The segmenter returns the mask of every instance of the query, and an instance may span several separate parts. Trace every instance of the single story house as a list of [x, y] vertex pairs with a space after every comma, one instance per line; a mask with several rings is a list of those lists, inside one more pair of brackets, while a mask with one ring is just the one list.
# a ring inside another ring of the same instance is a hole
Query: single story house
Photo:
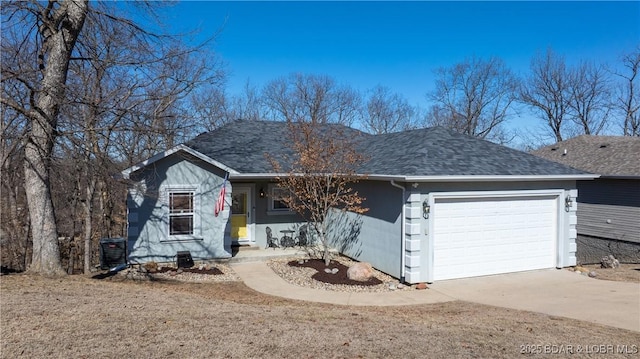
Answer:
[[537, 156], [570, 166], [577, 169], [601, 175], [598, 179], [591, 181], [579, 181], [577, 187], [579, 192], [577, 214], [578, 220], [577, 259], [580, 264], [600, 263], [602, 257], [612, 254], [621, 262], [640, 263], [640, 137], [624, 136], [604, 136], [583, 135], [539, 149], [531, 153]]
[[[339, 125], [326, 125], [346, 132], [360, 144], [360, 151], [368, 157], [357, 170], [368, 177], [355, 185], [368, 211], [361, 215], [346, 212], [334, 222], [334, 246], [344, 254], [358, 260], [369, 262], [377, 269], [408, 283], [413, 283], [548, 268], [572, 266], [576, 264], [576, 216], [577, 180], [591, 180], [597, 176], [519, 151], [439, 127], [376, 135], [368, 134]], [[131, 262], [173, 261], [178, 251], [189, 250], [195, 259], [231, 257], [231, 244], [245, 244], [267, 248], [267, 226], [278, 238], [288, 231], [298, 231], [305, 222], [278, 200], [277, 175], [265, 155], [281, 159], [291, 151], [287, 145], [289, 130], [286, 122], [239, 120], [198, 136], [184, 144], [168, 150], [122, 172], [132, 183], [128, 198], [128, 236]], [[216, 215], [216, 201], [223, 185], [225, 189], [225, 207]]]

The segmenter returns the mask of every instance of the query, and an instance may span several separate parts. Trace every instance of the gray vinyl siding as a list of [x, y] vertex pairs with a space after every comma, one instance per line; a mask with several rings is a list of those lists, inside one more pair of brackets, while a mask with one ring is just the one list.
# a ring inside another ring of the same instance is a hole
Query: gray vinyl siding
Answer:
[[334, 247], [340, 252], [352, 258], [369, 263], [375, 268], [396, 278], [401, 278], [401, 252], [402, 248], [401, 233], [401, 214], [404, 201], [401, 190], [392, 186], [388, 181], [363, 181], [354, 187], [364, 199], [363, 206], [369, 210], [363, 214], [359, 215], [335, 210], [331, 218], [333, 226], [330, 234]]
[[592, 181], [578, 182], [578, 233], [582, 235], [635, 242], [640, 242], [640, 180], [618, 179], [599, 179]]
[[613, 179], [602, 178], [591, 181], [578, 181], [579, 199], [577, 200], [581, 203], [612, 205], [630, 207], [640, 207], [640, 179]]
[[[393, 276], [399, 278], [401, 273], [401, 228], [400, 221], [403, 201], [401, 190], [391, 186], [389, 182], [381, 181], [364, 181], [355, 185], [355, 188], [361, 196], [365, 198], [363, 206], [369, 210], [361, 215], [335, 210], [330, 214], [328, 239], [331, 247], [343, 254], [357, 260], [371, 263], [374, 268]], [[258, 194], [261, 188], [267, 190], [272, 183], [258, 181], [255, 185], [255, 245], [262, 248], [266, 247], [266, 226], [271, 227], [274, 236], [280, 238], [282, 235], [281, 230], [292, 230], [297, 234], [301, 226], [305, 224], [304, 219], [295, 213], [273, 213], [268, 210], [269, 202], [268, 197], [260, 198]]]
[[[130, 263], [142, 263], [150, 261], [161, 262], [173, 262], [178, 251], [190, 251], [194, 259], [227, 258], [231, 256], [230, 242], [224, 240], [224, 231], [229, 215], [229, 205], [225, 206], [225, 210], [217, 216], [214, 215], [214, 206], [224, 178], [224, 172], [210, 165], [196, 159], [180, 151], [151, 165], [131, 175], [134, 182], [127, 200], [129, 219], [128, 239], [129, 241]], [[194, 225], [194, 234], [188, 238], [177, 239], [168, 234], [168, 220], [167, 189], [188, 188], [195, 190], [195, 200], [194, 209], [196, 213]], [[226, 203], [230, 203], [231, 186], [227, 181], [227, 190]]]

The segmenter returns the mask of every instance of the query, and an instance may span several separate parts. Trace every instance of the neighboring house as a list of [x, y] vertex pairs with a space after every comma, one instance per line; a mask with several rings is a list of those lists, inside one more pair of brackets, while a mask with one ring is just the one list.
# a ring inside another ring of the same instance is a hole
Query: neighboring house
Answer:
[[578, 182], [578, 226], [578, 249], [577, 256], [578, 262], [583, 264], [600, 263], [602, 257], [612, 254], [622, 262], [640, 263], [640, 137], [620, 136], [599, 136], [583, 135], [548, 146], [532, 152], [535, 155], [570, 166], [577, 169], [601, 175], [597, 180]]
[[[350, 137], [360, 140], [360, 149], [368, 158], [359, 169], [368, 178], [355, 185], [369, 211], [362, 215], [350, 213], [335, 217], [333, 236], [335, 247], [347, 256], [370, 263], [377, 269], [406, 282], [413, 283], [548, 268], [572, 266], [576, 264], [576, 180], [592, 180], [596, 176], [525, 153], [439, 127], [378, 135], [371, 135], [338, 125], [326, 125], [351, 132]], [[135, 263], [174, 260], [177, 251], [188, 250], [197, 259], [231, 257], [231, 244], [246, 244], [261, 247], [267, 247], [266, 229], [270, 226], [275, 236], [281, 237], [283, 230], [297, 231], [304, 221], [278, 200], [277, 176], [266, 157], [285, 158], [290, 151], [287, 146], [288, 128], [286, 123], [238, 120], [157, 155], [123, 172], [133, 183], [128, 197], [130, 260]], [[226, 206], [219, 216], [215, 216], [215, 204], [226, 174]]]

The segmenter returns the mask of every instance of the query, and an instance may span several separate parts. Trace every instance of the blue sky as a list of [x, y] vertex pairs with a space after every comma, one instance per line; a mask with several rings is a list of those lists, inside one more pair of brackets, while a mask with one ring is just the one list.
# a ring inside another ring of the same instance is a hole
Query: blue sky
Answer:
[[[247, 80], [259, 87], [268, 81], [293, 72], [328, 75], [361, 91], [382, 84], [401, 94], [413, 104], [427, 107], [425, 94], [434, 88], [433, 70], [439, 67], [449, 67], [471, 56], [481, 57], [498, 56], [516, 73], [526, 74], [532, 55], [549, 47], [565, 57], [568, 63], [586, 60], [615, 64], [620, 54], [633, 50], [640, 42], [640, 2], [502, 2], [457, 2], [229, 2], [183, 1], [170, 10], [169, 21], [188, 28], [199, 27], [206, 36], [220, 30], [215, 46], [216, 51], [226, 63], [230, 76], [228, 89], [230, 93], [238, 92]], [[512, 126], [526, 126], [522, 119], [514, 119]]]

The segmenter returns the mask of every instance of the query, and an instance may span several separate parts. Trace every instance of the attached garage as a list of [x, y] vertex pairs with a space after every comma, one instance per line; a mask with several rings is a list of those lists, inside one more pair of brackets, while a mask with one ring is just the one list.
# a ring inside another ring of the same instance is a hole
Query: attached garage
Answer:
[[443, 280], [556, 267], [557, 262], [559, 227], [559, 200], [561, 193], [526, 191], [520, 192], [439, 193], [432, 194], [431, 243], [432, 252], [431, 271], [434, 280]]

